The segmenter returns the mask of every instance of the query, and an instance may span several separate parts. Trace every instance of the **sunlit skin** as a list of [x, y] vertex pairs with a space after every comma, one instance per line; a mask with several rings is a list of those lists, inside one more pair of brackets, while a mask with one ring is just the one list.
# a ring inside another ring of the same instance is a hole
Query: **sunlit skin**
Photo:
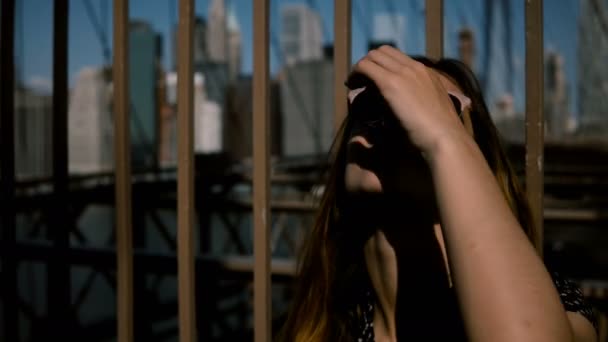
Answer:
[[[590, 323], [579, 314], [565, 312], [547, 271], [510, 210], [483, 156], [476, 145], [468, 111], [464, 111], [461, 122], [448, 98], [448, 92], [463, 93], [453, 80], [416, 62], [396, 49], [385, 46], [371, 52], [358, 63], [353, 70], [373, 80], [392, 110], [402, 134], [384, 137], [381, 147], [363, 135], [353, 135], [348, 142], [348, 161], [345, 171], [345, 187], [357, 210], [352, 210], [356, 222], [369, 232], [364, 248], [365, 263], [376, 296], [374, 323], [375, 341], [394, 341], [408, 338], [406, 326], [425, 302], [415, 300], [419, 297], [432, 299], [454, 289], [470, 341], [596, 341], [595, 333]], [[358, 89], [348, 94], [351, 103], [366, 90]]]

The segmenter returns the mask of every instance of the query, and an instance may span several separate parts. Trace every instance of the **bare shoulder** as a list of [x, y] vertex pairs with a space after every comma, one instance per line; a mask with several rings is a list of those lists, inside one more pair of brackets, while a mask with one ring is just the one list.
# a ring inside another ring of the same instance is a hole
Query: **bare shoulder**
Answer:
[[579, 312], [567, 311], [567, 316], [570, 323], [571, 327], [574, 337], [574, 342], [597, 342], [598, 338], [594, 327], [590, 321], [584, 316]]

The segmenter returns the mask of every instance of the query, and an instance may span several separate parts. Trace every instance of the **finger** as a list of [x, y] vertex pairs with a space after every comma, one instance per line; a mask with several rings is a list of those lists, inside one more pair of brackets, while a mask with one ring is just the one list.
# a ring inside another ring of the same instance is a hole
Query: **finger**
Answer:
[[381, 51], [385, 54], [390, 56], [401, 65], [401, 69], [398, 70], [402, 74], [416, 74], [420, 76], [420, 75], [429, 74], [428, 69], [424, 64], [419, 62], [397, 49], [389, 45], [383, 45], [377, 49]]
[[400, 73], [409, 73], [413, 71], [415, 73], [428, 73], [428, 68], [422, 63], [415, 60], [406, 54], [396, 48], [389, 45], [384, 45], [377, 49], [390, 56], [401, 65]]
[[395, 59], [389, 54], [379, 49], [375, 49], [368, 52], [367, 57], [379, 65], [390, 71], [395, 73], [401, 70], [403, 66], [399, 61]]
[[407, 65], [412, 63], [410, 62], [416, 62], [404, 53], [396, 48], [389, 45], [382, 45], [382, 46], [378, 48], [378, 50], [392, 57], [394, 60], [403, 65]]
[[384, 80], [387, 80], [390, 76], [394, 74], [367, 57], [363, 57], [355, 66], [352, 73], [358, 73], [363, 75], [371, 79], [378, 88], [382, 88], [384, 84]]

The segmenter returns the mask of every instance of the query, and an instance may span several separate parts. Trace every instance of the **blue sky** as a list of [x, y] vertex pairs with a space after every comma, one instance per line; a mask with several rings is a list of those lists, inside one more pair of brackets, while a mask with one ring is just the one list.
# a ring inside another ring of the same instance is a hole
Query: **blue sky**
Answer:
[[[43, 89], [49, 88], [52, 71], [52, 0], [17, 0], [16, 33], [17, 75], [22, 77], [28, 84]], [[424, 50], [424, 0], [353, 0], [353, 62], [366, 53], [366, 41], [373, 29], [373, 13], [395, 12], [404, 16], [406, 21], [405, 50], [412, 54], [422, 54]], [[98, 19], [106, 29], [109, 48], [112, 44], [112, 9], [110, 0], [72, 0], [70, 4], [69, 23], [69, 73], [70, 85], [74, 82], [79, 70], [86, 66], [103, 64], [102, 45], [85, 10], [85, 1], [90, 2]], [[559, 51], [564, 57], [566, 64], [566, 74], [571, 88], [570, 94], [573, 101], [571, 108], [575, 111], [577, 75], [576, 71], [577, 53], [576, 55], [579, 0], [557, 0], [545, 3], [545, 49]], [[130, 0], [130, 15], [131, 19], [142, 19], [151, 23], [155, 30], [161, 33], [164, 39], [163, 62], [166, 67], [172, 64], [170, 34], [177, 15], [177, 0]], [[445, 0], [445, 44], [447, 56], [456, 56], [455, 43], [456, 32], [465, 24], [480, 33], [484, 18], [483, 0]], [[524, 1], [509, 1], [512, 13], [512, 41], [514, 53], [515, 98], [518, 109], [522, 110], [524, 91]], [[329, 43], [333, 42], [333, 0], [273, 0], [271, 4], [271, 33], [278, 38], [280, 30], [280, 7], [289, 3], [304, 3], [320, 12], [323, 23], [324, 42]], [[244, 73], [252, 73], [252, 0], [227, 0], [234, 8], [242, 33], [243, 48], [242, 67]], [[197, 15], [205, 17], [210, 0], [196, 0], [195, 5]], [[282, 62], [278, 60], [275, 47], [271, 46], [271, 67], [276, 71]], [[483, 60], [485, 49], [483, 37], [478, 36], [478, 62]], [[496, 38], [494, 44], [499, 44], [500, 39]]]

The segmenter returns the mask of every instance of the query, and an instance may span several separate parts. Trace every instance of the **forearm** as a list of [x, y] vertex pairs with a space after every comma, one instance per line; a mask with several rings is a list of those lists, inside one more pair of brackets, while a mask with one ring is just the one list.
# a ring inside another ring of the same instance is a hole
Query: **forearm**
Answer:
[[571, 341], [571, 333], [567, 319], [557, 293], [543, 264], [512, 213], [490, 169], [474, 141], [462, 135], [456, 138], [444, 139], [428, 159], [433, 175], [442, 227], [445, 238], [452, 276], [469, 336], [472, 341], [502, 340], [515, 341]]

